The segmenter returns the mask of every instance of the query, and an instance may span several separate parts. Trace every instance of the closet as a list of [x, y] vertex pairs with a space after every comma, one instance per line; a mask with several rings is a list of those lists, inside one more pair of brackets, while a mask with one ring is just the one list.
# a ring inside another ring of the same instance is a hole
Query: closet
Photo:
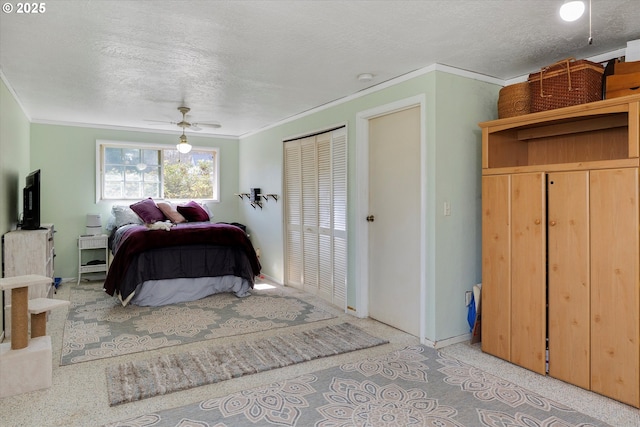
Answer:
[[347, 266], [347, 135], [345, 126], [334, 130], [284, 142], [285, 276], [285, 283], [319, 296], [340, 308], [346, 308]]
[[635, 95], [482, 123], [482, 268], [482, 350], [543, 375], [547, 375], [640, 408], [640, 221], [638, 179], [640, 132], [640, 96]]

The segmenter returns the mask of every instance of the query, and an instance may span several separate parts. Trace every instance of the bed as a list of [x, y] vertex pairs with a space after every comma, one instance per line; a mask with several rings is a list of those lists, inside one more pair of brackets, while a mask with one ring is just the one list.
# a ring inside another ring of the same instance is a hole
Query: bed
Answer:
[[255, 277], [259, 275], [261, 267], [254, 248], [245, 230], [235, 225], [205, 221], [177, 223], [165, 222], [166, 226], [153, 228], [139, 222], [117, 226], [110, 232], [109, 245], [113, 256], [104, 285], [105, 292], [120, 299], [123, 305], [131, 304], [149, 306], [157, 306], [195, 300], [220, 292], [232, 292], [239, 297], [249, 296], [254, 284]]

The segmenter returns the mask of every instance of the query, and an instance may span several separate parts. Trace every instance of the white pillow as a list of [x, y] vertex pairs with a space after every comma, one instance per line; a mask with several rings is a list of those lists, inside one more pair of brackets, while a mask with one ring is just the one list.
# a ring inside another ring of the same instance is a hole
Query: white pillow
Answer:
[[110, 219], [107, 225], [107, 231], [110, 232], [114, 229], [118, 228], [124, 225], [131, 224], [143, 224], [143, 223], [139, 216], [127, 205], [113, 205], [111, 211], [113, 221]]

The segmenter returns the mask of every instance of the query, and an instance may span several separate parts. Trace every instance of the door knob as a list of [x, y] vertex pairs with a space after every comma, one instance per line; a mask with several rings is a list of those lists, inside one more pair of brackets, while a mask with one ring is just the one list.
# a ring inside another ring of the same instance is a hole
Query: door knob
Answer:
[[375, 219], [373, 215], [369, 215], [366, 217], [366, 221], [369, 222], [374, 222]]

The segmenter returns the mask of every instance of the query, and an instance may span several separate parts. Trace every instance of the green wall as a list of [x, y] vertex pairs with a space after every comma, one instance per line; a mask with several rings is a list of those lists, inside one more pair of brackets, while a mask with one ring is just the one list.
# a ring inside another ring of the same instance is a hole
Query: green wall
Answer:
[[21, 193], [24, 179], [30, 170], [29, 157], [30, 125], [29, 121], [3, 81], [0, 80], [0, 176], [1, 180], [0, 189], [0, 234], [3, 234], [15, 227], [18, 219], [18, 215], [22, 210], [22, 200]]
[[[217, 221], [237, 221], [246, 223], [254, 245], [260, 249], [263, 272], [277, 281], [284, 282], [283, 206], [272, 199], [255, 209], [234, 195], [259, 186], [263, 193], [283, 194], [283, 140], [338, 125], [347, 124], [349, 145], [349, 194], [353, 195], [356, 187], [355, 176], [356, 117], [359, 112], [418, 95], [426, 97], [427, 185], [427, 252], [426, 339], [436, 343], [468, 333], [463, 293], [481, 280], [481, 221], [480, 160], [481, 135], [477, 123], [495, 118], [497, 97], [500, 85], [441, 71], [432, 71], [323, 109], [237, 140], [189, 136], [192, 145], [220, 147], [221, 201], [210, 206]], [[95, 203], [95, 152], [97, 139], [174, 144], [177, 136], [155, 133], [29, 123], [6, 88], [2, 84], [2, 176], [0, 226], [7, 232], [16, 217], [17, 194], [26, 173], [39, 167], [43, 172], [42, 221], [56, 225], [56, 277], [77, 277], [77, 235], [84, 233], [86, 213], [100, 213], [106, 223], [112, 203]], [[355, 265], [359, 255], [355, 243], [355, 197], [350, 197], [348, 208], [349, 245], [348, 262], [348, 306], [356, 307]], [[441, 207], [446, 200], [451, 204], [451, 216], [444, 217]]]
[[[470, 332], [466, 319], [467, 309], [464, 305], [464, 293], [481, 280], [481, 133], [478, 122], [497, 118], [497, 99], [500, 86], [441, 72], [437, 76], [434, 116], [435, 134], [430, 140], [428, 156], [428, 175], [431, 209], [434, 213], [428, 251], [431, 255], [428, 265], [429, 284], [427, 299], [427, 336], [435, 342]], [[450, 202], [452, 216], [443, 216], [444, 201]]]
[[[18, 221], [18, 215], [22, 210], [22, 189], [25, 177], [29, 172], [29, 156], [30, 124], [28, 119], [3, 81], [0, 79], [0, 236], [15, 228]], [[2, 312], [1, 295], [0, 296], [0, 333], [4, 329]], [[0, 249], [0, 258], [2, 255], [2, 249]]]
[[[85, 232], [87, 213], [98, 213], [102, 215], [103, 227], [107, 223], [113, 201], [96, 203], [95, 189], [96, 169], [96, 140], [108, 140], [141, 143], [175, 144], [179, 138], [175, 135], [106, 129], [40, 124], [31, 124], [30, 168], [42, 170], [41, 222], [54, 224], [56, 229], [55, 242], [56, 255], [55, 264], [55, 276], [66, 278], [77, 277], [78, 268], [77, 237]], [[238, 192], [238, 140], [197, 136], [189, 135], [189, 142], [195, 146], [219, 147], [220, 151], [220, 202], [209, 204], [210, 209], [214, 214], [214, 221], [238, 221], [238, 199], [234, 194]], [[130, 204], [124, 201], [117, 204]]]
[[[426, 99], [427, 179], [427, 302], [426, 338], [433, 343], [469, 333], [463, 293], [481, 280], [481, 151], [481, 135], [478, 122], [496, 118], [496, 103], [500, 85], [439, 71], [433, 71], [394, 85], [240, 139], [240, 187], [243, 191], [256, 186], [267, 192], [282, 194], [283, 184], [283, 140], [342, 124], [348, 125], [349, 180], [348, 191], [353, 196], [356, 185], [355, 155], [356, 133], [356, 116], [360, 112], [424, 93]], [[283, 205], [268, 202], [262, 210], [255, 210], [247, 204], [240, 207], [245, 222], [253, 232], [254, 243], [261, 248], [263, 272], [280, 282], [284, 281]], [[348, 264], [348, 306], [356, 307], [355, 265], [359, 255], [355, 243], [355, 198], [350, 196], [348, 207], [348, 231], [349, 241]], [[452, 216], [441, 215], [444, 201], [451, 202]]]

